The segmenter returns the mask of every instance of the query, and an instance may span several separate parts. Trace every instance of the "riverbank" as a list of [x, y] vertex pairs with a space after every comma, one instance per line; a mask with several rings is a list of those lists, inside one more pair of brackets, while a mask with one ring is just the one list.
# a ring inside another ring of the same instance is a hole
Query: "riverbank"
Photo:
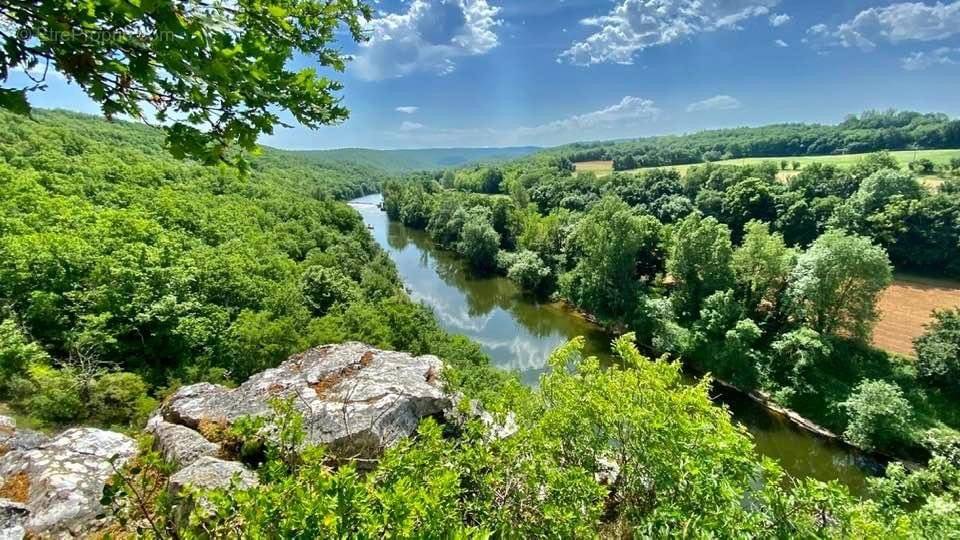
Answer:
[[[498, 368], [517, 372], [526, 384], [535, 386], [546, 369], [546, 359], [554, 349], [576, 336], [584, 336], [586, 341], [585, 354], [595, 355], [606, 361], [612, 361], [609, 349], [612, 336], [590, 321], [590, 316], [564, 302], [545, 301], [523, 293], [515, 283], [501, 276], [474, 276], [456, 254], [440, 250], [424, 231], [408, 228], [397, 222], [391, 222], [374, 206], [380, 197], [366, 197], [367, 205], [357, 209], [367, 224], [374, 226], [371, 232], [393, 261], [410, 296], [431, 308], [446, 331], [462, 335], [478, 343]], [[759, 452], [779, 461], [791, 476], [840, 481], [858, 495], [866, 493], [866, 478], [882, 473], [883, 463], [837, 442], [816, 436], [743, 395], [735, 396], [728, 392], [718, 401], [729, 409], [734, 419], [749, 431]]]

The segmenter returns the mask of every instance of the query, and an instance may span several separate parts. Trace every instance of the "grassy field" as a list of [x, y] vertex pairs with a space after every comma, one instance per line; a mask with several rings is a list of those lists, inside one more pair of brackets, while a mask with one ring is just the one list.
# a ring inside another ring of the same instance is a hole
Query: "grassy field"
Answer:
[[925, 325], [929, 323], [935, 310], [960, 307], [960, 282], [949, 280], [898, 274], [895, 281], [882, 295], [878, 307], [882, 316], [873, 334], [873, 343], [878, 348], [908, 356], [913, 356], [913, 340], [924, 332]]
[[[843, 167], [847, 167], [852, 165], [869, 154], [851, 154], [847, 155], [803, 156], [796, 156], [761, 158], [743, 158], [719, 161], [713, 163], [725, 165], [750, 165], [770, 161], [778, 163], [784, 159], [791, 163], [796, 162], [800, 163], [801, 167], [816, 162], [828, 163]], [[899, 151], [891, 152], [903, 168], [916, 159], [929, 159], [939, 166], [948, 164], [952, 158], [960, 158], [960, 149], [941, 150]], [[575, 164], [577, 171], [591, 171], [601, 176], [612, 172], [612, 161], [589, 161]], [[668, 166], [658, 168], [674, 168], [684, 175], [689, 168], [703, 164]], [[796, 173], [791, 170], [782, 172], [783, 180]], [[923, 177], [923, 181], [936, 180], [936, 177]], [[635, 169], [627, 172], [636, 172], [644, 169]]]

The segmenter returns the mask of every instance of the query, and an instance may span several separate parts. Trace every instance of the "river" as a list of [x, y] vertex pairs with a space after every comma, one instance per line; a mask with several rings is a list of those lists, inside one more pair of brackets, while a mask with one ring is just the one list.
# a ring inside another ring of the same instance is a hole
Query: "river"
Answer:
[[[574, 336], [585, 336], [586, 353], [608, 358], [610, 337], [598, 327], [557, 304], [538, 302], [523, 294], [513, 282], [503, 277], [473, 277], [454, 255], [436, 248], [427, 234], [390, 221], [377, 206], [382, 199], [380, 195], [371, 195], [351, 201], [371, 230], [373, 236], [394, 262], [411, 298], [429, 305], [446, 331], [466, 336], [479, 343], [497, 367], [518, 372], [525, 383], [534, 386], [545, 369], [547, 356], [555, 348]], [[797, 428], [786, 420], [741, 395], [716, 393], [715, 401], [728, 407], [734, 420], [744, 425], [752, 435], [758, 451], [777, 460], [788, 473], [796, 477], [811, 477], [821, 480], [839, 480], [855, 494], [863, 494], [867, 478], [883, 470], [875, 460], [833, 442], [822, 439]]]

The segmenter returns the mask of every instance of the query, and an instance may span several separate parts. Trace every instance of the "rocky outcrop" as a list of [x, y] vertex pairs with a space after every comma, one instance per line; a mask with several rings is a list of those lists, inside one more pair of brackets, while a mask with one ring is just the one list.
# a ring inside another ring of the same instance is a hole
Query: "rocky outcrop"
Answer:
[[[270, 415], [272, 401], [276, 399], [292, 399], [293, 406], [303, 415], [307, 443], [324, 444], [331, 455], [341, 458], [375, 458], [386, 448], [415, 431], [421, 418], [442, 413], [451, 406], [451, 399], [443, 392], [439, 378], [442, 362], [434, 356], [414, 357], [406, 353], [383, 351], [358, 343], [319, 347], [292, 357], [278, 367], [256, 374], [236, 389], [205, 383], [184, 387], [171, 396], [161, 409], [162, 420], [169, 424], [189, 428], [203, 435], [210, 442], [217, 442], [224, 429], [241, 417]], [[164, 440], [159, 443], [161, 449], [174, 446]], [[179, 436], [170, 429], [171, 437]], [[201, 453], [211, 455], [205, 448]]]
[[179, 495], [187, 488], [202, 490], [208, 490], [226, 488], [233, 485], [239, 489], [247, 489], [255, 486], [259, 483], [257, 475], [236, 461], [228, 461], [208, 456], [203, 456], [196, 460], [189, 466], [172, 475], [169, 480], [169, 489], [172, 495]]
[[151, 418], [147, 423], [146, 431], [154, 436], [154, 450], [160, 453], [163, 458], [178, 468], [188, 467], [204, 456], [217, 456], [220, 452], [220, 446], [207, 440], [198, 432], [187, 427], [169, 423], [159, 415]]
[[[133, 439], [117, 433], [89, 428], [69, 429], [51, 440], [28, 434], [21, 438], [16, 431], [9, 438], [17, 446], [0, 456], [0, 495], [8, 499], [0, 504], [0, 538], [18, 538], [24, 535], [55, 538], [64, 538], [89, 534], [101, 526], [103, 510], [100, 501], [104, 485], [114, 473], [114, 467], [121, 467], [136, 454], [137, 446]], [[115, 457], [114, 466], [109, 461]]]

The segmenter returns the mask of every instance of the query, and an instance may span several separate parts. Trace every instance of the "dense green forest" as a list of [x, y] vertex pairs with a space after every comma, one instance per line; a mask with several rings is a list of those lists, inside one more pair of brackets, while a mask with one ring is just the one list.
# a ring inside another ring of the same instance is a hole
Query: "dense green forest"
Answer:
[[354, 148], [327, 150], [294, 151], [290, 153], [299, 155], [308, 160], [317, 160], [322, 163], [334, 163], [364, 167], [375, 167], [384, 171], [395, 173], [442, 169], [452, 167], [460, 167], [475, 163], [495, 163], [504, 162], [532, 154], [541, 149], [536, 147], [506, 147], [502, 148], [451, 148], [392, 150], [378, 150]]
[[392, 264], [373, 242], [356, 212], [337, 200], [375, 191], [384, 174], [373, 169], [293, 159], [285, 153], [268, 149], [253, 161], [249, 177], [227, 167], [207, 167], [172, 159], [164, 148], [162, 131], [134, 124], [112, 123], [75, 113], [35, 111], [33, 119], [0, 112], [0, 268], [0, 399], [36, 422], [52, 426], [80, 422], [122, 426], [135, 425], [167, 391], [181, 383], [205, 380], [228, 382], [241, 380], [313, 345], [355, 339], [388, 348], [437, 353], [479, 364], [478, 347], [440, 332], [428, 311], [410, 302], [400, 288]]
[[[57, 112], [38, 112], [34, 119], [0, 114], [0, 315], [0, 394], [22, 417], [47, 425], [83, 423], [136, 428], [161, 397], [180, 384], [202, 380], [232, 384], [311, 345], [354, 339], [382, 347], [441, 356], [448, 390], [463, 392], [497, 415], [514, 412], [518, 432], [497, 440], [479, 420], [460, 430], [427, 418], [416, 436], [388, 450], [373, 470], [327, 460], [322, 448], [304, 448], [296, 413], [278, 402], [274, 436], [265, 440], [238, 425], [230, 436], [262, 445], [261, 486], [210, 493], [189, 520], [175, 519], [167, 498], [115, 508], [119, 515], [137, 520], [150, 513], [158, 536], [343, 537], [506, 536], [563, 537], [684, 535], [695, 530], [721, 536], [934, 536], [958, 528], [957, 480], [960, 470], [955, 453], [933, 458], [928, 469], [909, 475], [899, 464], [873, 483], [869, 502], [855, 499], [840, 485], [786, 477], [777, 464], [759, 457], [744, 430], [708, 398], [708, 381], [692, 387], [683, 381], [679, 364], [647, 360], [637, 349], [648, 337], [627, 335], [613, 343], [622, 367], [602, 368], [596, 358], [583, 358], [579, 339], [556, 351], [536, 391], [522, 386], [517, 378], [491, 369], [476, 343], [441, 332], [431, 312], [407, 299], [389, 259], [375, 244], [356, 212], [334, 198], [365, 192], [380, 181], [352, 169], [291, 161], [270, 150], [254, 161], [250, 175], [173, 160], [162, 150], [162, 134], [143, 127]], [[596, 200], [586, 214], [565, 210], [522, 213], [512, 197], [440, 191], [439, 185], [416, 180], [391, 186], [387, 202], [401, 201], [399, 213], [464, 246], [464, 253], [479, 263], [536, 240], [546, 247], [564, 240], [549, 223], [578, 223], [573, 217], [591, 215], [570, 238], [623, 239], [629, 249], [662, 249], [659, 222], [611, 198]], [[142, 487], [165, 482], [167, 466], [146, 449], [135, 467], [127, 472]], [[510, 269], [540, 287], [550, 287], [552, 275], [537, 268], [539, 256], [524, 252]], [[590, 242], [574, 241], [585, 278], [587, 257], [612, 276], [623, 269]], [[461, 185], [489, 189], [513, 175], [477, 169], [449, 176]], [[447, 194], [452, 218], [448, 227], [430, 216]], [[423, 213], [400, 193], [426, 195]], [[722, 253], [722, 229], [708, 220], [692, 223], [717, 230]], [[867, 410], [864, 434], [874, 434]], [[656, 274], [658, 263], [637, 272]], [[746, 236], [762, 235], [750, 224]], [[123, 496], [122, 482], [110, 497]], [[712, 295], [704, 303], [723, 303]]]
[[437, 244], [461, 254], [477, 272], [502, 272], [533, 294], [560, 297], [612, 327], [635, 330], [639, 344], [654, 355], [667, 354], [746, 389], [760, 389], [862, 448], [919, 458], [960, 442], [960, 361], [955, 312], [945, 312], [917, 346], [917, 361], [891, 356], [868, 345], [879, 295], [891, 282], [893, 268], [956, 277], [960, 271], [960, 182], [951, 178], [931, 192], [887, 154], [878, 153], [847, 169], [821, 164], [809, 164], [786, 184], [778, 180], [776, 162], [744, 167], [709, 165], [691, 168], [684, 176], [669, 168], [603, 177], [569, 171], [569, 161], [548, 154], [497, 168], [474, 168], [387, 183], [384, 190], [386, 209], [391, 218], [428, 231]]
[[565, 157], [574, 162], [598, 160], [613, 160], [615, 170], [628, 170], [643, 167], [689, 164], [748, 157], [768, 157], [864, 153], [885, 150], [960, 148], [960, 120], [954, 120], [943, 114], [925, 114], [902, 111], [872, 111], [857, 115], [852, 115], [838, 125], [798, 124], [786, 124], [705, 131], [690, 134], [651, 137], [633, 140], [577, 143], [548, 150], [549, 154]]

